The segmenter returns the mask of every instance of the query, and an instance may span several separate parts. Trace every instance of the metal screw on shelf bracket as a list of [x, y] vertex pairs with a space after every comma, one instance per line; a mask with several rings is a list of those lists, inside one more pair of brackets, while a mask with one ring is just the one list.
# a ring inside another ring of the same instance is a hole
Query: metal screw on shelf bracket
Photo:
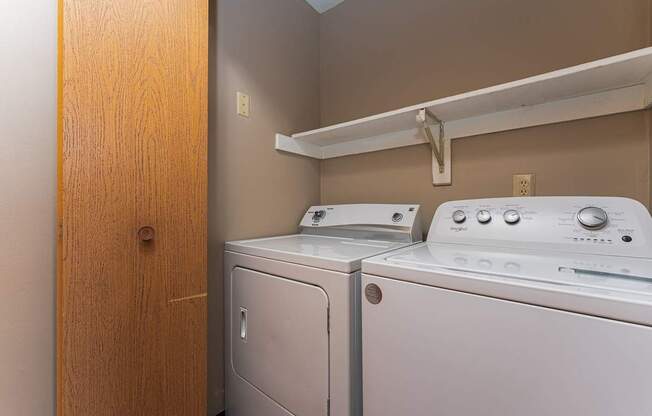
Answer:
[[[437, 117], [429, 109], [423, 108], [425, 109], [420, 109], [417, 115], [417, 122], [422, 124], [422, 126], [431, 146], [432, 152], [438, 163], [440, 173], [444, 173], [444, 158], [443, 154], [444, 150], [444, 143], [445, 131], [444, 122]], [[439, 126], [439, 133], [438, 142], [436, 142], [428, 123], [428, 118], [434, 120]]]

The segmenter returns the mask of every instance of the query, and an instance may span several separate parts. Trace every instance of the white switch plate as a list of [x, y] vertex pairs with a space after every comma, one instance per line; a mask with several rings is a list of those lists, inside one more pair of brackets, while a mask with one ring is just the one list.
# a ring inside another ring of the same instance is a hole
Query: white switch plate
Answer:
[[250, 117], [250, 96], [241, 92], [237, 92], [237, 114], [244, 117]]

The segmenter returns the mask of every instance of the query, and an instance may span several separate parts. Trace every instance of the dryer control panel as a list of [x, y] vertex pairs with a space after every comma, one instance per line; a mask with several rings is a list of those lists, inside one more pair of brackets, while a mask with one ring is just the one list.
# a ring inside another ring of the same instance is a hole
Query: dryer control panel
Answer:
[[446, 243], [476, 244], [485, 246], [552, 249], [578, 253], [618, 255], [637, 257], [652, 257], [652, 219], [647, 209], [640, 203], [632, 199], [616, 197], [518, 197], [453, 201], [442, 204], [438, 209], [433, 219], [427, 241]]
[[345, 205], [335, 205], [313, 206], [305, 213], [300, 223], [301, 232], [306, 233], [324, 235], [344, 235], [344, 233], [358, 232], [359, 236], [364, 238], [415, 242], [423, 240], [419, 205], [399, 204], [347, 204]]

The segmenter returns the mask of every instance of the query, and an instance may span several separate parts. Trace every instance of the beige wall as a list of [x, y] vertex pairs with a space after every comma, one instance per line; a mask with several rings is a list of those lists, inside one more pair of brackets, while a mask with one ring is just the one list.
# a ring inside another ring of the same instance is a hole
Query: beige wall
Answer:
[[55, 1], [2, 1], [0, 7], [0, 140], [0, 264], [0, 415], [54, 415], [55, 383], [55, 244], [56, 158], [56, 92], [57, 10]]
[[[274, 151], [274, 133], [300, 131], [319, 126], [319, 18], [316, 12], [302, 0], [220, 0], [213, 3], [212, 77], [210, 91], [209, 181], [209, 408], [214, 414], [223, 409], [223, 371], [222, 254], [224, 241], [228, 240], [294, 232], [299, 219], [308, 205], [319, 203], [319, 162]], [[251, 94], [251, 118], [247, 119], [236, 115], [236, 90]]]
[[[513, 80], [647, 46], [649, 33], [648, 0], [557, 0], [541, 1], [499, 0], [491, 1], [457, 0], [347, 0], [321, 17], [321, 106], [322, 126], [445, 96]], [[322, 161], [321, 195], [323, 203], [366, 202], [410, 202], [424, 204], [427, 222], [441, 202], [454, 199], [511, 195], [511, 174], [531, 172], [537, 174], [537, 194], [542, 195], [568, 194], [623, 195], [650, 204], [649, 139], [645, 112], [634, 113], [495, 134], [484, 137], [461, 139], [453, 142], [453, 187], [433, 187], [431, 183], [431, 161], [428, 147], [424, 145]]]

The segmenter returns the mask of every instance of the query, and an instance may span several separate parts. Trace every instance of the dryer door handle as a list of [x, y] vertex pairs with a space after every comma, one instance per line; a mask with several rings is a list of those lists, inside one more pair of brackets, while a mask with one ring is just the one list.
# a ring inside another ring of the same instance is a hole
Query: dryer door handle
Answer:
[[240, 337], [245, 343], [247, 340], [247, 314], [248, 312], [246, 308], [240, 307]]

